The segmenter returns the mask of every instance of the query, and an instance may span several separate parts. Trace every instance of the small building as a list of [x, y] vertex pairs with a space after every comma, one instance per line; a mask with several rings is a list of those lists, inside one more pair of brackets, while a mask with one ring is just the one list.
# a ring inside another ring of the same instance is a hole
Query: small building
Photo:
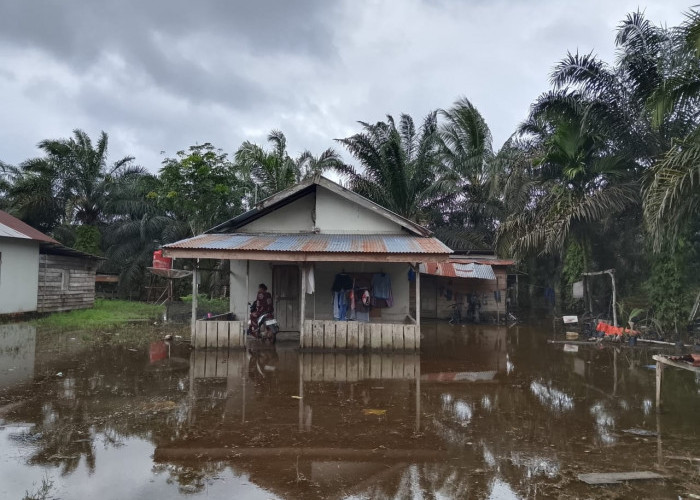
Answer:
[[42, 313], [87, 308], [94, 306], [95, 288], [95, 272], [100, 258], [67, 247], [7, 213], [0, 210], [0, 315], [38, 312]]
[[483, 253], [466, 255], [453, 254], [447, 262], [439, 263], [427, 263], [421, 266], [421, 317], [441, 320], [454, 318], [456, 308], [463, 321], [474, 322], [489, 322], [505, 316], [509, 299], [509, 283], [508, 268], [514, 264], [513, 260], [497, 258], [494, 254]]
[[230, 308], [239, 321], [193, 322], [193, 342], [196, 347], [223, 347], [244, 345], [249, 303], [256, 296], [258, 283], [266, 283], [273, 295], [275, 315], [282, 331], [299, 332], [301, 348], [326, 349], [351, 349], [416, 350], [420, 342], [420, 301], [420, 275], [417, 271], [420, 263], [434, 264], [448, 260], [451, 250], [432, 235], [429, 230], [380, 206], [324, 177], [316, 176], [264, 200], [251, 210], [200, 235], [164, 246], [164, 254], [174, 258], [207, 259], [225, 259], [230, 261]]

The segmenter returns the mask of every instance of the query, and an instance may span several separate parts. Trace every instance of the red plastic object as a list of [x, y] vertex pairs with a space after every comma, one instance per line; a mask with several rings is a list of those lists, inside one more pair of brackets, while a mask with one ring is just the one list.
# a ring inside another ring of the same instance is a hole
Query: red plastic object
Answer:
[[150, 344], [149, 353], [149, 357], [150, 363], [154, 363], [161, 360], [168, 358], [168, 352], [167, 345], [162, 341], [158, 341]]
[[162, 250], [156, 250], [153, 254], [153, 262], [152, 267], [159, 269], [172, 269], [173, 259], [168, 257], [164, 257]]

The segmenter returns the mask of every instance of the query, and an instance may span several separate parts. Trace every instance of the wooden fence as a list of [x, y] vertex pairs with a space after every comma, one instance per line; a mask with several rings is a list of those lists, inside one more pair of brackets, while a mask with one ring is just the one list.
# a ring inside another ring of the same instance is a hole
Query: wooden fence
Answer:
[[[314, 320], [306, 320], [304, 324], [304, 333], [300, 339], [300, 345], [303, 350], [334, 350], [366, 350], [392, 352], [397, 351], [407, 351], [412, 352], [420, 350], [420, 333], [416, 325]], [[191, 344], [197, 349], [208, 348], [215, 349], [241, 348], [246, 345], [245, 322], [237, 321], [197, 320], [195, 328], [195, 334]]]

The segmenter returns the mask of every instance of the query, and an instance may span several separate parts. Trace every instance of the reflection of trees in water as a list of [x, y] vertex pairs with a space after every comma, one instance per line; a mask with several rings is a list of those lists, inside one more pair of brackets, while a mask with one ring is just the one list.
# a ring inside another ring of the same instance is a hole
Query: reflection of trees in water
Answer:
[[185, 423], [187, 410], [183, 400], [183, 377], [187, 382], [187, 374], [168, 372], [143, 372], [143, 366], [148, 361], [136, 357], [127, 351], [109, 350], [91, 352], [86, 361], [85, 353], [77, 360], [60, 360], [61, 367], [45, 370], [50, 373], [65, 372], [64, 378], [47, 378], [36, 383], [28, 396], [33, 397], [13, 412], [12, 419], [34, 425], [29, 436], [36, 449], [28, 460], [28, 464], [59, 467], [63, 476], [75, 472], [83, 457], [89, 473], [94, 472], [96, 465], [95, 447], [100, 439], [103, 447], [117, 447], [125, 437], [136, 437], [148, 440], [169, 439], [174, 434], [178, 434]]

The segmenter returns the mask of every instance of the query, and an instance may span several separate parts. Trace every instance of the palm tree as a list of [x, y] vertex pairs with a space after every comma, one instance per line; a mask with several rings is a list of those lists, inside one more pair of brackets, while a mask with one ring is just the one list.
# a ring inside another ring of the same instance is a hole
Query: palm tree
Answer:
[[449, 194], [450, 183], [440, 174], [438, 140], [437, 112], [431, 112], [425, 119], [421, 127], [417, 130], [410, 116], [402, 114], [397, 126], [392, 116], [387, 116], [387, 121], [374, 124], [359, 122], [363, 126], [363, 131], [347, 138], [338, 140], [362, 166], [361, 170], [350, 165], [337, 166], [335, 170], [347, 179], [352, 190], [400, 215], [419, 222], [424, 222], [430, 212], [440, 205]]
[[280, 130], [272, 130], [268, 136], [268, 141], [273, 146], [271, 151], [264, 150], [261, 146], [247, 141], [242, 144], [234, 156], [239, 167], [250, 173], [251, 178], [255, 184], [256, 194], [264, 198], [289, 187], [300, 181], [301, 173], [299, 166], [289, 155], [286, 148], [286, 138]]
[[309, 150], [304, 151], [295, 161], [298, 170], [300, 174], [301, 179], [307, 179], [330, 170], [336, 170], [344, 165], [340, 154], [330, 147], [318, 156], [314, 156]]
[[106, 221], [106, 208], [111, 198], [111, 194], [122, 178], [143, 174], [143, 168], [133, 166], [133, 157], [125, 157], [111, 164], [107, 164], [108, 136], [102, 131], [95, 145], [84, 131], [75, 129], [72, 139], [46, 140], [39, 143], [39, 148], [45, 153], [44, 157], [29, 160], [20, 165], [19, 174], [11, 193], [15, 210], [26, 219], [31, 219], [32, 214], [42, 214], [42, 229], [50, 231], [59, 224], [79, 224], [95, 226]]
[[502, 214], [502, 201], [498, 198], [505, 153], [497, 156], [493, 149], [491, 132], [483, 117], [472, 103], [466, 97], [455, 102], [452, 108], [439, 112], [444, 121], [439, 128], [438, 138], [440, 163], [444, 171], [444, 179], [452, 184], [448, 191], [455, 193], [444, 208], [440, 210], [440, 218], [433, 223], [436, 227], [436, 234], [453, 248], [468, 249], [489, 247], [493, 244], [495, 232]]

